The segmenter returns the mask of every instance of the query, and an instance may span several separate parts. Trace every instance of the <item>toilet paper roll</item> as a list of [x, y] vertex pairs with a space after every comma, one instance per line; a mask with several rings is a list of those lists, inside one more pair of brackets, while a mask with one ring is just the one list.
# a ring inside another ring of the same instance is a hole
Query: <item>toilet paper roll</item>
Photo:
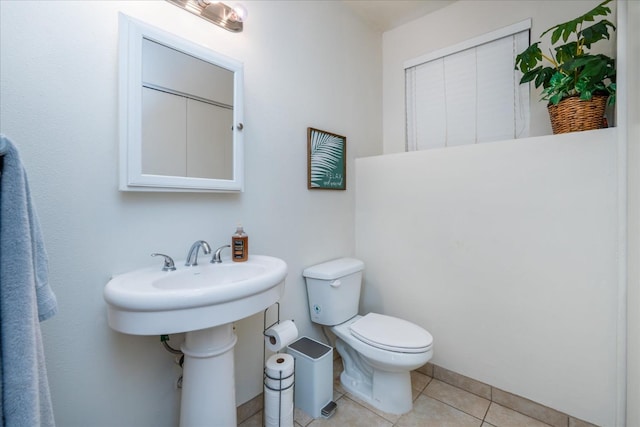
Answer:
[[293, 387], [282, 391], [275, 391], [265, 387], [264, 390], [264, 423], [265, 427], [293, 427], [294, 419], [294, 405], [293, 400], [294, 394]]
[[286, 320], [270, 328], [265, 331], [265, 346], [271, 351], [276, 352], [290, 344], [298, 337], [298, 332], [297, 328], [292, 320]]
[[264, 417], [265, 427], [293, 427], [294, 411], [294, 389], [293, 385], [294, 379], [294, 357], [288, 354], [273, 354], [267, 361], [265, 365], [264, 410]]
[[294, 381], [294, 357], [288, 354], [273, 354], [267, 361], [265, 367], [265, 385], [271, 389], [276, 391], [283, 390], [290, 387]]

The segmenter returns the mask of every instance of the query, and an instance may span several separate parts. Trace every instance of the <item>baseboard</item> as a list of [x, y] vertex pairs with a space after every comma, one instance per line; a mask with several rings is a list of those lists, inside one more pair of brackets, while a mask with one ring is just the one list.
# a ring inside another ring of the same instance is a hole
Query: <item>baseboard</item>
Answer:
[[579, 419], [570, 415], [509, 392], [441, 367], [432, 363], [428, 363], [422, 367], [417, 369], [417, 371], [433, 378], [469, 392], [508, 408], [555, 427], [597, 427], [595, 425]]

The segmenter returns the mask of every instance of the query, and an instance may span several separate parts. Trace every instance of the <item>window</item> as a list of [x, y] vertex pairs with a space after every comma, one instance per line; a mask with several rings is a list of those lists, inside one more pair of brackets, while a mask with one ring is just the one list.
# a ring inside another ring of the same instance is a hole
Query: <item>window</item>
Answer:
[[519, 85], [521, 73], [515, 69], [515, 56], [528, 46], [531, 21], [527, 20], [457, 45], [405, 62], [407, 151], [462, 145], [525, 137], [529, 135], [529, 85]]

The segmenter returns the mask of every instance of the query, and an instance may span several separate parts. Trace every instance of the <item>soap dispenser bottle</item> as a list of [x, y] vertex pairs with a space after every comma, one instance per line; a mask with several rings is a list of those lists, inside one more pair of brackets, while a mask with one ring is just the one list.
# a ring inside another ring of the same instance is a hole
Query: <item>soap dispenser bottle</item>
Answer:
[[241, 224], [238, 224], [236, 231], [232, 236], [231, 251], [232, 249], [232, 261], [237, 262], [242, 262], [247, 261], [248, 257], [248, 235], [245, 233]]

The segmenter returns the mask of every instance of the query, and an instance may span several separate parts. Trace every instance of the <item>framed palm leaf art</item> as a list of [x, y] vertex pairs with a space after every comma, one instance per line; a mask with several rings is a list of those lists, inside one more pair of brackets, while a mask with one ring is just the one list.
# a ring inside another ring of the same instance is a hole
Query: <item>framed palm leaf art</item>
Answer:
[[317, 189], [346, 190], [346, 137], [309, 127], [307, 132], [308, 140], [308, 189]]

